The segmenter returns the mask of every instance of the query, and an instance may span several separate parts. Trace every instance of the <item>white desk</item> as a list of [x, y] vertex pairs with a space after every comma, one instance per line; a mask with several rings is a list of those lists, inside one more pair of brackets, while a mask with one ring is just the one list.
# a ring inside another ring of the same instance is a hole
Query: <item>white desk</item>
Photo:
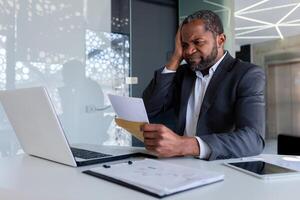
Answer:
[[[0, 199], [3, 200], [79, 200], [122, 199], [128, 199], [132, 200], [137, 199], [157, 199], [151, 196], [96, 178], [80, 172], [86, 169], [98, 166], [96, 165], [78, 168], [74, 168], [26, 155], [20, 155], [13, 157], [0, 159]], [[210, 200], [214, 199], [227, 200], [258, 200], [262, 199], [279, 200], [287, 200], [300, 199], [299, 187], [300, 183], [300, 178], [287, 179], [268, 182], [264, 181], [222, 165], [222, 161], [207, 162], [192, 158], [175, 158], [171, 159], [163, 159], [164, 162], [169, 162], [192, 167], [202, 170], [208, 169], [221, 172], [225, 174], [225, 180], [221, 182], [180, 193], [164, 199], [185, 199]], [[279, 159], [279, 156], [261, 155], [266, 159]]]

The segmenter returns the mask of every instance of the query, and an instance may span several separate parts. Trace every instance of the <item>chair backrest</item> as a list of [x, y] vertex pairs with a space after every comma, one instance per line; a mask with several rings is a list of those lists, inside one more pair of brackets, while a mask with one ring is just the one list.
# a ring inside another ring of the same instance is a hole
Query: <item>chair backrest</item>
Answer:
[[277, 150], [278, 154], [285, 155], [300, 155], [300, 136], [295, 136], [284, 134], [280, 134], [278, 135], [277, 146]]

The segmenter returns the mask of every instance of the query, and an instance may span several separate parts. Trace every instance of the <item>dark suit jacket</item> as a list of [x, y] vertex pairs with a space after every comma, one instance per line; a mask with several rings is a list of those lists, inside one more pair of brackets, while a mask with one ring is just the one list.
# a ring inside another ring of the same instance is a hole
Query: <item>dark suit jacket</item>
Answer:
[[[204, 97], [199, 116], [196, 135], [208, 144], [212, 151], [209, 160], [250, 156], [260, 154], [264, 148], [265, 116], [265, 100], [264, 96], [265, 80], [264, 70], [257, 66], [233, 58], [227, 53], [215, 72], [208, 86]], [[196, 77], [195, 72], [192, 71], [188, 65], [181, 65], [175, 73], [162, 74], [163, 67], [156, 71], [153, 79], [143, 93], [143, 98], [148, 115], [150, 119], [166, 112], [170, 109], [174, 109], [177, 117], [177, 126], [175, 132], [180, 135], [184, 133], [188, 100], [194, 85]]]

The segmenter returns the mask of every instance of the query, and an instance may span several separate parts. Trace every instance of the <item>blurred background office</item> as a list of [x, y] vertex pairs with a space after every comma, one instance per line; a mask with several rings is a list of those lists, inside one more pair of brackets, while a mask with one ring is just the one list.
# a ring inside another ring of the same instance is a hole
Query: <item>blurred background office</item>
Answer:
[[[227, 38], [226, 49], [233, 55], [247, 62], [252, 62], [263, 67], [267, 76], [266, 96], [267, 108], [266, 140], [267, 142], [265, 153], [277, 153], [277, 136], [282, 133], [300, 137], [300, 0], [247, 0], [103, 0], [0, 0], [0, 90], [38, 86], [45, 86], [49, 92], [70, 143], [77, 143], [130, 146], [139, 144], [127, 132], [116, 126], [113, 120], [115, 114], [107, 98], [107, 93], [129, 96], [141, 96], [143, 90], [152, 78], [153, 71], [166, 63], [174, 47], [174, 39], [178, 24], [184, 17], [199, 9], [211, 9], [222, 18]], [[0, 107], [0, 157], [14, 155], [23, 152], [1, 105]]]

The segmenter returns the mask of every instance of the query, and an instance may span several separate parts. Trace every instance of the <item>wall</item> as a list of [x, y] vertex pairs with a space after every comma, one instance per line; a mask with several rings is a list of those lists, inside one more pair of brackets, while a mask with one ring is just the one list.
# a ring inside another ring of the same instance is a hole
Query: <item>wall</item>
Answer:
[[[257, 65], [262, 66], [265, 70], [267, 78], [266, 88], [272, 84], [274, 78], [272, 75], [273, 71], [267, 66], [274, 65], [288, 63], [292, 61], [300, 61], [300, 35], [296, 35], [298, 36], [287, 37], [282, 40], [281, 39], [264, 42], [252, 45], [252, 62]], [[267, 118], [266, 131], [266, 138], [276, 138], [277, 135], [273, 133], [274, 131], [274, 126], [278, 126], [272, 122], [274, 122], [274, 116], [268, 116], [267, 114], [266, 120]], [[266, 90], [266, 100], [270, 99], [269, 100], [266, 113], [272, 113], [268, 110], [272, 108], [272, 102]], [[289, 79], [284, 73], [281, 73], [282, 78]], [[278, 84], [284, 88], [283, 83], [283, 82]]]
[[[131, 0], [131, 55], [132, 60], [131, 62], [132, 70], [131, 75], [138, 78], [138, 84], [132, 86], [132, 96], [141, 97], [142, 93], [153, 77], [154, 71], [164, 66], [173, 51], [176, 31], [177, 31], [178, 22], [177, 7], [177, 0], [149, 0], [145, 1], [141, 0]], [[140, 142], [133, 138], [132, 144], [136, 146], [143, 146]]]
[[300, 58], [300, 35], [296, 35], [298, 36], [287, 37], [282, 40], [281, 39], [264, 42], [255, 44], [252, 45], [252, 62], [260, 66], [265, 67], [266, 67], [268, 63], [284, 62], [285, 61]]
[[177, 4], [175, 0], [154, 1], [132, 0], [131, 3], [131, 53], [132, 59], [131, 63], [132, 69], [132, 76], [138, 77], [139, 81], [138, 84], [132, 86], [132, 96], [140, 97], [142, 93], [152, 78], [155, 70], [164, 66], [173, 50], [174, 46], [174, 40], [178, 24], [177, 9]]

